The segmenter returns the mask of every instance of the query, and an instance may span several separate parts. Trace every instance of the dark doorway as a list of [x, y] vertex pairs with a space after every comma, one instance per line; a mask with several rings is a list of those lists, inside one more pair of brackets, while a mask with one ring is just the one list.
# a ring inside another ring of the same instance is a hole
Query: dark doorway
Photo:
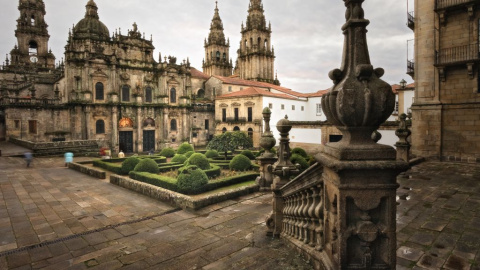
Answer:
[[155, 131], [153, 130], [144, 130], [143, 133], [143, 151], [150, 151], [151, 149], [155, 150]]
[[[0, 141], [5, 141], [6, 139], [6, 123], [5, 118], [3, 110], [1, 113], [0, 111]], [[17, 122], [14, 123], [17, 124]]]
[[126, 153], [132, 153], [133, 151], [133, 131], [120, 131], [119, 134], [119, 144], [120, 150]]
[[340, 135], [329, 135], [329, 142], [339, 142], [342, 138], [344, 136]]

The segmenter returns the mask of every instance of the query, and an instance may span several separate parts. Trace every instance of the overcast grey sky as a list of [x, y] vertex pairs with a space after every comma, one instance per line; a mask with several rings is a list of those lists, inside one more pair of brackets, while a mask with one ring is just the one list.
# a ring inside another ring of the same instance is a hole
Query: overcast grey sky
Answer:
[[[312, 92], [330, 87], [332, 83], [328, 77], [328, 72], [332, 69], [340, 67], [343, 42], [341, 27], [345, 20], [345, 9], [343, 0], [263, 0], [267, 22], [271, 22], [273, 31], [272, 40], [276, 55], [275, 67], [282, 85], [300, 92]], [[125, 35], [135, 21], [138, 25], [138, 29], [148, 37], [153, 34], [153, 41], [156, 48], [154, 55], [157, 59], [159, 54], [176, 56], [179, 60], [189, 58], [193, 66], [200, 70], [204, 56], [204, 39], [208, 36], [210, 24], [215, 9], [215, 0], [96, 0], [99, 10], [100, 19], [112, 32], [119, 27]], [[391, 84], [397, 83], [403, 78], [411, 83], [411, 77], [406, 75], [407, 41], [413, 38], [413, 32], [406, 27], [406, 18], [407, 6], [406, 1], [392, 0], [366, 0], [364, 4], [365, 17], [371, 21], [367, 36], [372, 64], [376, 67], [383, 67], [386, 71], [383, 79]], [[58, 61], [63, 55], [69, 28], [84, 17], [87, 0], [44, 0], [46, 7], [46, 21], [49, 26], [50, 40], [49, 44]], [[218, 0], [220, 15], [224, 25], [226, 37], [230, 38], [230, 55], [235, 61], [239, 44], [241, 23], [246, 20], [249, 0]], [[16, 43], [14, 32], [19, 15], [18, 0], [1, 0], [0, 19], [0, 55], [1, 63]]]

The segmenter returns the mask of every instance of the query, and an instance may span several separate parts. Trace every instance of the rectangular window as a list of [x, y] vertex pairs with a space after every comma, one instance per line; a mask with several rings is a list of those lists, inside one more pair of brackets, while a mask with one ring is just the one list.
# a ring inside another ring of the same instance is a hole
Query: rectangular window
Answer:
[[209, 120], [207, 119], [205, 119], [205, 130], [209, 130]]
[[393, 112], [393, 114], [398, 114], [399, 112], [399, 104], [397, 100], [395, 103], [395, 108]]
[[304, 106], [301, 106], [301, 111], [304, 111]]
[[321, 103], [317, 103], [316, 106], [316, 113], [317, 117], [318, 115], [322, 115], [322, 108]]
[[232, 92], [232, 86], [229, 86], [228, 89], [229, 92]]
[[248, 122], [252, 122], [252, 116], [253, 112], [252, 111], [252, 107], [248, 107]]
[[268, 107], [270, 108], [268, 109], [272, 109], [273, 108], [273, 104], [271, 103], [270, 102]]
[[35, 120], [30, 120], [28, 121], [29, 125], [29, 134], [37, 134], [37, 121]]
[[281, 110], [284, 110], [284, 104], [281, 104]]
[[20, 127], [20, 120], [14, 120], [14, 123], [15, 129], [19, 129]]
[[226, 122], [226, 109], [224, 109], [226, 108], [222, 109], [222, 122]]
[[292, 105], [292, 110], [295, 110], [295, 105]]
[[239, 108], [234, 108], [234, 121], [238, 121], [239, 119]]

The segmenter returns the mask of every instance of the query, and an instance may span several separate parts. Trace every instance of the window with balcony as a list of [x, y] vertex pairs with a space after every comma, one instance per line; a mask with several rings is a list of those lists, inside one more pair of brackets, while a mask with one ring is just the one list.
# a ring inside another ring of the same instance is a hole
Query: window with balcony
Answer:
[[151, 87], [147, 87], [145, 90], [145, 102], [150, 103], [151, 103], [153, 99], [152, 96], [153, 96], [152, 93], [152, 89]]
[[239, 119], [239, 108], [234, 108], [234, 121], [238, 121]]
[[96, 123], [96, 134], [104, 134], [105, 132], [105, 124], [104, 120], [97, 120]]
[[130, 87], [128, 85], [124, 85], [123, 87], [122, 85], [122, 101], [125, 102], [129, 102], [130, 100]]

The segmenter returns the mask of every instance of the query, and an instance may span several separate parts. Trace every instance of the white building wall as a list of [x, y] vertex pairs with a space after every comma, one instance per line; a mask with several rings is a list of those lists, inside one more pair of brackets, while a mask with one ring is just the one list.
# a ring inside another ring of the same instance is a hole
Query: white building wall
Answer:
[[291, 132], [290, 133], [290, 142], [299, 143], [321, 144], [321, 130], [320, 128], [312, 129], [296, 128], [292, 128]]
[[404, 91], [404, 112], [408, 112], [408, 109], [410, 109], [413, 103], [414, 95], [415, 92], [413, 90], [411, 91]]
[[378, 130], [382, 136], [382, 137], [378, 143], [387, 145], [392, 146], [395, 148], [395, 144], [399, 139], [395, 134], [395, 130]]

